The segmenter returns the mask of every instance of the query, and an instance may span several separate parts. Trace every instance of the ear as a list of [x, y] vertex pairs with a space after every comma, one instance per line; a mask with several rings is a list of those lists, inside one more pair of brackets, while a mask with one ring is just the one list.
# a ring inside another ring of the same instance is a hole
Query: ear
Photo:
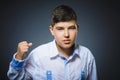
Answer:
[[78, 29], [80, 26], [80, 24], [77, 24]]
[[54, 27], [50, 25], [49, 28], [50, 31], [53, 36], [54, 36], [53, 28]]
[[80, 25], [81, 24], [77, 24], [77, 31], [79, 31]]

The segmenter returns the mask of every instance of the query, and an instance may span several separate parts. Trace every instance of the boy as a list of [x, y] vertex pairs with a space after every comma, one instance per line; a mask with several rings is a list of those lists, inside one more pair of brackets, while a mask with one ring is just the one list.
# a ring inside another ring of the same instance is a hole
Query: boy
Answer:
[[32, 43], [28, 43], [27, 41], [23, 41], [18, 44], [18, 49], [16, 53], [14, 55], [12, 60], [7, 74], [10, 79], [13, 80], [97, 80], [96, 71], [96, 66], [94, 57], [88, 48], [82, 46], [75, 43], [79, 26], [78, 26], [76, 13], [74, 11], [71, 7], [64, 5], [60, 5], [54, 9], [52, 15], [52, 22], [49, 28], [52, 35], [54, 36], [54, 40], [48, 43], [41, 45], [36, 48], [25, 58], [26, 53], [27, 53], [30, 46], [32, 46]]

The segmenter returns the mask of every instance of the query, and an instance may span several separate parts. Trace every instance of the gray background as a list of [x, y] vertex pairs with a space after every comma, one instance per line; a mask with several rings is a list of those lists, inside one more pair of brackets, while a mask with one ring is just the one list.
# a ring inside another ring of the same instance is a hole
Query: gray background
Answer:
[[119, 71], [120, 66], [119, 62], [120, 50], [119, 44], [120, 38], [119, 36], [120, 32], [119, 28], [120, 20], [120, 15], [119, 2], [115, 1], [116, 0], [110, 1], [104, 1], [106, 0], [100, 1], [91, 1], [67, 0], [45, 0], [41, 1], [41, 0], [37, 1], [29, 0], [16, 0], [12, 1], [11, 0], [7, 1], [4, 1], [0, 2], [0, 53], [0, 80], [6, 80], [8, 79], [6, 75], [9, 65], [10, 60], [11, 62], [12, 56], [16, 51], [18, 42], [25, 40], [26, 40], [33, 43], [33, 45], [30, 49], [30, 51], [36, 47], [40, 45], [50, 41], [54, 39], [53, 38], [50, 33], [49, 30], [49, 26], [51, 22], [51, 13], [53, 9], [57, 6], [61, 4], [66, 4], [72, 7], [76, 12], [78, 16], [78, 21], [80, 25], [80, 27], [78, 35], [77, 42], [84, 46], [88, 47], [92, 52], [96, 60], [97, 69], [98, 73], [98, 79], [101, 80], [119, 80], [119, 75], [120, 69]]

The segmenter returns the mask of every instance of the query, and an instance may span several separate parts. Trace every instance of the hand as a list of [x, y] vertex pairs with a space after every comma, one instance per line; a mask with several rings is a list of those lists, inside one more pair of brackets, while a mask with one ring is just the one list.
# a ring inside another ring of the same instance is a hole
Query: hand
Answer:
[[19, 60], [23, 60], [25, 56], [25, 55], [28, 51], [29, 49], [32, 45], [32, 43], [28, 43], [27, 41], [23, 41], [19, 43], [18, 42], [18, 47], [16, 57], [15, 58]]

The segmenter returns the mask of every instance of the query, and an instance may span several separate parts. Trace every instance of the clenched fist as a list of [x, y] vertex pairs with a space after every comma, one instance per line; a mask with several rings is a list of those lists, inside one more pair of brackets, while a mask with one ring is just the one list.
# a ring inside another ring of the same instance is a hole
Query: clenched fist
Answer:
[[18, 42], [18, 47], [16, 55], [16, 59], [20, 60], [24, 59], [25, 54], [28, 52], [30, 46], [31, 48], [32, 44], [33, 43], [28, 43], [27, 41], [23, 41], [19, 43]]

